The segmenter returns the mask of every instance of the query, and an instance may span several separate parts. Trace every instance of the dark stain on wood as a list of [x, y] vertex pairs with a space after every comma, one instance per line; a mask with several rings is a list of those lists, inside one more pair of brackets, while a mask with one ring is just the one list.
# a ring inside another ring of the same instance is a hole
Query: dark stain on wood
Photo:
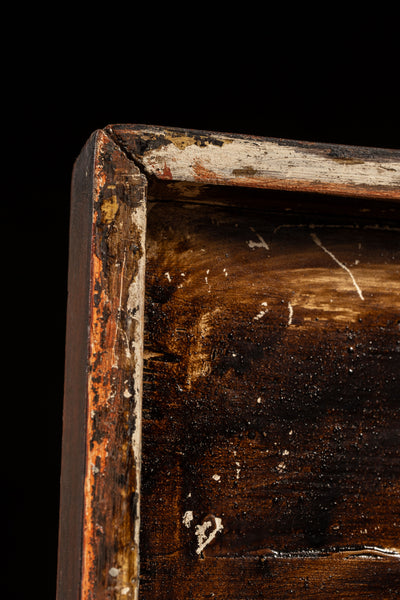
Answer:
[[[400, 414], [398, 399], [400, 363], [398, 286], [400, 249], [397, 211], [388, 224], [368, 212], [352, 218], [321, 214], [319, 219], [294, 214], [205, 206], [155, 203], [150, 212], [147, 241], [146, 311], [141, 554], [141, 598], [264, 598], [273, 590], [273, 598], [306, 596], [312, 598], [355, 597], [394, 597], [399, 593], [400, 575], [399, 536], [400, 484], [398, 437]], [[222, 528], [199, 555], [199, 527], [210, 521], [205, 538], [213, 531], [210, 515], [221, 519]], [[359, 294], [349, 274], [314, 242], [312, 234], [344, 265], [348, 265], [364, 299]], [[186, 527], [183, 516], [193, 513], [193, 518]]]

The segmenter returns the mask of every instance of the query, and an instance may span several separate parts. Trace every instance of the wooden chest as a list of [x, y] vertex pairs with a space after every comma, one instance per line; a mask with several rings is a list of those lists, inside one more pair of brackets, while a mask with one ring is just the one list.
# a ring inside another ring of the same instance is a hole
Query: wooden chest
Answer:
[[254, 600], [259, 598], [384, 599], [400, 597], [400, 155], [399, 151], [323, 144], [146, 126], [116, 125], [94, 133], [79, 156], [73, 174], [58, 583], [58, 600], [204, 600]]

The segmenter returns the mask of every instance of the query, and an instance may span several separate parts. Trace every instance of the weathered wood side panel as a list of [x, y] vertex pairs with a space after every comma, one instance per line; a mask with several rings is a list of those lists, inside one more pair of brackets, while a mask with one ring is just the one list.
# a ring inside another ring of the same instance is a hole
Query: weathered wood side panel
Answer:
[[384, 214], [354, 206], [341, 216], [328, 211], [309, 216], [291, 211], [246, 210], [202, 205], [160, 202], [152, 205], [148, 215], [146, 289], [141, 557], [141, 600], [293, 598], [394, 598], [400, 595], [400, 413], [399, 392], [400, 354], [400, 213], [395, 204]]
[[60, 500], [59, 542], [58, 559], [57, 597], [76, 600], [80, 597], [82, 555], [84, 484], [85, 466], [85, 437], [87, 410], [88, 340], [87, 331], [89, 320], [89, 297], [92, 227], [92, 196], [97, 134], [93, 134], [82, 151], [75, 165], [72, 182], [72, 195], [70, 219], [69, 266], [68, 283], [68, 303], [66, 337], [65, 379]]
[[[74, 361], [74, 353], [79, 354], [78, 367], [71, 370], [68, 362], [66, 369], [67, 390], [65, 400], [65, 414], [73, 432], [66, 431], [64, 435], [64, 472], [78, 458], [77, 473], [65, 474], [62, 492], [63, 503], [68, 502], [68, 495], [78, 501], [79, 509], [72, 520], [62, 507], [60, 520], [62, 528], [76, 527], [80, 530], [72, 544], [63, 532], [60, 538], [61, 558], [60, 570], [65, 567], [66, 553], [74, 566], [73, 589], [60, 582], [58, 600], [91, 600], [136, 598], [138, 587], [139, 511], [142, 362], [146, 209], [145, 202], [146, 181], [139, 171], [104, 132], [100, 131], [93, 136], [88, 149], [89, 159], [77, 162], [72, 207], [83, 205], [84, 221], [75, 220], [73, 225], [78, 244], [72, 243], [75, 259], [71, 262], [69, 312], [73, 318], [69, 325], [69, 353]], [[80, 181], [85, 181], [85, 195], [81, 196]], [[82, 305], [75, 304], [78, 294]], [[77, 442], [77, 448], [70, 447]]]
[[132, 154], [145, 170], [149, 177], [164, 181], [195, 182], [200, 185], [209, 184], [313, 192], [338, 195], [394, 199], [400, 200], [400, 151], [396, 150], [258, 137], [224, 133], [216, 133], [176, 128], [151, 127], [144, 125], [113, 125], [108, 128], [126, 150]]

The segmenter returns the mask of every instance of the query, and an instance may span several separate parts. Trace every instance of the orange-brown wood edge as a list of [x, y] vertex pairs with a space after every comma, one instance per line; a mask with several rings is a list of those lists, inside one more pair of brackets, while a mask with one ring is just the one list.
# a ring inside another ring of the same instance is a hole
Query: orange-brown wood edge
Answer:
[[144, 255], [146, 179], [105, 132], [93, 133], [75, 164], [72, 185], [65, 385], [57, 600], [117, 598], [131, 590], [130, 597], [135, 597], [138, 584], [138, 547], [139, 513], [142, 344], [143, 333]]

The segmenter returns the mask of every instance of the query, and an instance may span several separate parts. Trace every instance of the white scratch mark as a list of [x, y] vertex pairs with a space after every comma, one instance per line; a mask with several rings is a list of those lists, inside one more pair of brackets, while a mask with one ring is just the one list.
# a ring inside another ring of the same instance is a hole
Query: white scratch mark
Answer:
[[[257, 320], [258, 320], [262, 318], [268, 311], [268, 309], [264, 309], [266, 310], [262, 310], [252, 319]], [[268, 306], [268, 304], [267, 302], [263, 302], [262, 304], [261, 302], [261, 306], [266, 307]]]
[[198, 540], [198, 547], [195, 552], [200, 555], [204, 549], [216, 536], [218, 532], [222, 531], [223, 527], [221, 518], [215, 516], [214, 521], [215, 521], [214, 528], [207, 537], [206, 532], [213, 524], [211, 520], [207, 520], [201, 525], [196, 526], [195, 534]]
[[186, 511], [183, 516], [182, 521], [184, 525], [188, 528], [190, 528], [192, 520], [193, 520], [193, 512], [191, 511]]
[[325, 252], [343, 269], [348, 273], [359, 296], [363, 301], [364, 299], [363, 294], [354, 277], [349, 268], [338, 260], [333, 253], [328, 250], [322, 243], [321, 241], [315, 233], [310, 233], [310, 235], [316, 245], [318, 246]]
[[269, 250], [269, 246], [268, 245], [262, 237], [258, 234], [256, 234], [260, 241], [261, 242], [255, 242], [251, 240], [248, 240], [247, 243], [248, 245], [251, 249], [261, 247], [259, 248], [264, 248], [267, 250]]
[[164, 274], [168, 281], [169, 282], [171, 282], [171, 277], [169, 273], [170, 272], [165, 272], [165, 274]]
[[292, 323], [293, 313], [293, 308], [289, 300], [288, 304], [289, 316], [288, 321], [288, 325], [289, 327]]
[[259, 240], [259, 242], [249, 241], [247, 241], [248, 246], [252, 249], [255, 248], [264, 248], [269, 251], [269, 247], [262, 236], [256, 232], [256, 231], [253, 227], [249, 228], [254, 232]]

